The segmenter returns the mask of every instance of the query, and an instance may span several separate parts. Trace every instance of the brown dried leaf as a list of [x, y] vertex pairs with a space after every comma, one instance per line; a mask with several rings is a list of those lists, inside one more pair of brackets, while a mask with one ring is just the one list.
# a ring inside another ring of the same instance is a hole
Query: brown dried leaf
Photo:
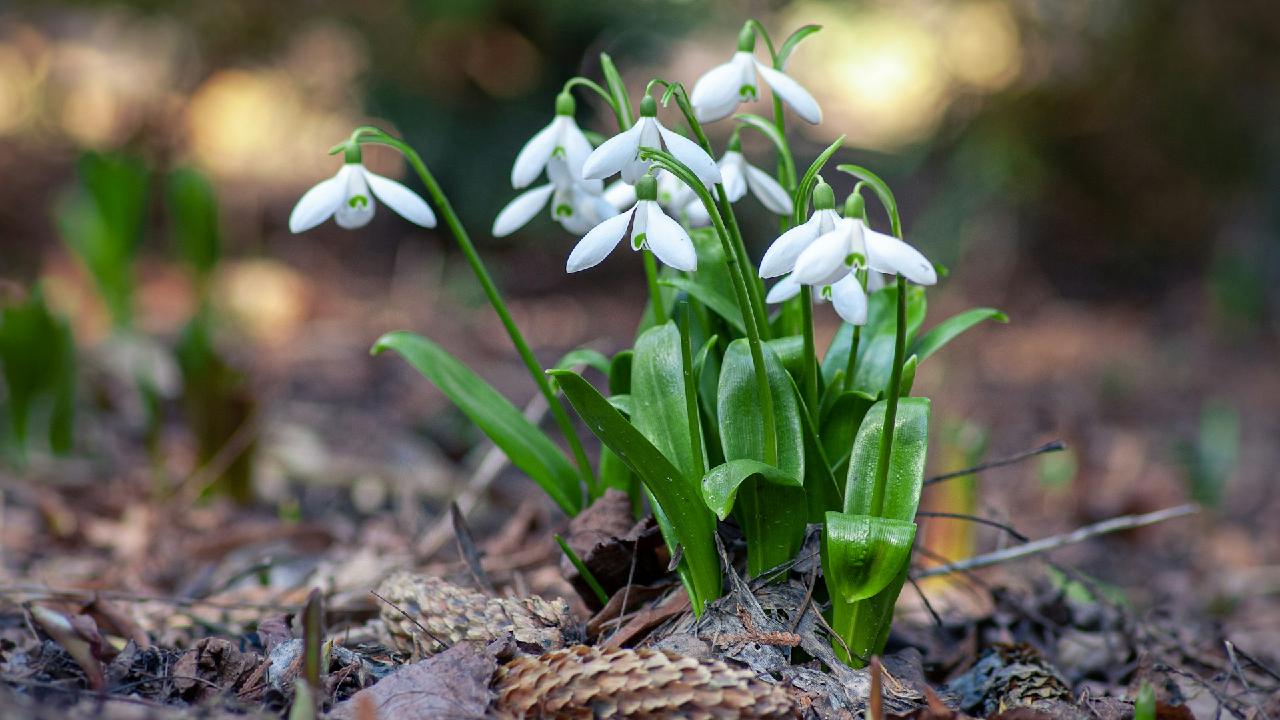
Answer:
[[241, 652], [235, 643], [223, 638], [203, 638], [179, 658], [173, 669], [174, 687], [180, 697], [190, 702], [199, 702], [217, 696], [225, 690], [238, 691], [246, 685], [263, 663], [263, 659], [255, 653]]
[[97, 690], [103, 689], [105, 685], [104, 668], [102, 662], [102, 654], [105, 644], [92, 618], [85, 615], [68, 616], [40, 605], [32, 605], [29, 609], [32, 619], [75, 660], [84, 672], [91, 688]]
[[401, 720], [436, 720], [441, 717], [461, 720], [485, 718], [493, 693], [488, 686], [498, 666], [495, 648], [476, 643], [462, 642], [431, 658], [402, 667], [370, 688], [361, 691], [348, 700], [335, 706], [327, 716], [332, 720], [363, 720], [371, 716], [368, 709], [372, 704], [377, 718]]
[[493, 709], [495, 718], [556, 718], [602, 720], [614, 718], [740, 718], [745, 720], [793, 717], [794, 708], [785, 688], [758, 679], [751, 671], [731, 667], [717, 660], [700, 659], [652, 650], [608, 650], [580, 645], [538, 656], [517, 658], [500, 669], [493, 682], [497, 693]]
[[[634, 584], [648, 584], [666, 575], [665, 558], [659, 550], [666, 550], [656, 524], [651, 517], [636, 523], [633, 519], [630, 498], [623, 492], [611, 488], [581, 513], [571, 520], [566, 541], [606, 592], [611, 595], [626, 585], [629, 575]], [[594, 593], [567, 558], [561, 558], [561, 571], [590, 608], [600, 610], [600, 604]], [[633, 558], [636, 567], [632, 573]]]

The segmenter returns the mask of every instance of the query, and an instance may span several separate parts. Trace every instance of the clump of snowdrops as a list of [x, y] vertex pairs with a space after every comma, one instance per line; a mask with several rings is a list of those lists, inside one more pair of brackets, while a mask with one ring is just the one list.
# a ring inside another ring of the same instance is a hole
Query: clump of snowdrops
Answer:
[[[409, 332], [393, 332], [379, 339], [373, 351], [394, 350], [439, 388], [570, 516], [611, 487], [645, 497], [672, 551], [695, 613], [722, 594], [725, 584], [715, 538], [717, 521], [735, 520], [745, 536], [747, 569], [753, 577], [775, 577], [796, 558], [809, 524], [821, 525], [823, 578], [837, 653], [856, 666], [884, 649], [897, 596], [907, 578], [926, 461], [930, 400], [910, 394], [919, 365], [954, 337], [983, 320], [1004, 318], [994, 309], [972, 309], [921, 332], [926, 309], [924, 288], [939, 279], [933, 263], [904, 239], [898, 207], [888, 184], [867, 168], [842, 163], [833, 169], [857, 178], [852, 193], [840, 203], [822, 175], [844, 138], [827, 147], [801, 171], [788, 140], [788, 109], [806, 123], [819, 124], [823, 116], [815, 96], [784, 72], [789, 55], [820, 28], [805, 25], [776, 46], [760, 23], [748, 21], [728, 62], [708, 70], [691, 88], [657, 77], [645, 86], [637, 104], [608, 55], [602, 55], [603, 84], [584, 77], [570, 78], [553, 102], [554, 117], [519, 151], [511, 172], [512, 187], [520, 191], [493, 221], [493, 236], [512, 234], [544, 212], [580, 240], [567, 251], [566, 272], [587, 272], [626, 242], [645, 270], [650, 298], [633, 346], [610, 357], [589, 349], [575, 350], [548, 371], [537, 361], [443, 191], [413, 148], [375, 127], [360, 127], [330, 151], [345, 158], [340, 171], [302, 196], [289, 220], [292, 231], [303, 232], [332, 216], [343, 228], [363, 227], [379, 201], [414, 223], [434, 228], [438, 212], [457, 241], [537, 388], [547, 399], [562, 445], [524, 417], [511, 403], [436, 343]], [[368, 143], [389, 146], [402, 153], [423, 183], [435, 209], [408, 187], [363, 168], [360, 148]], [[757, 266], [750, 257], [734, 205], [752, 198], [777, 217], [779, 230]], [[575, 91], [597, 94], [616, 120], [617, 133], [597, 144], [577, 125]], [[844, 323], [820, 357], [814, 341], [813, 304], [827, 300]], [[772, 143], [772, 158], [747, 158], [739, 138], [743, 132], [760, 133]], [[602, 444], [593, 466], [566, 403]], [[719, 159], [703, 125], [726, 122], [733, 124]], [[572, 367], [591, 367], [607, 380], [603, 392]]]

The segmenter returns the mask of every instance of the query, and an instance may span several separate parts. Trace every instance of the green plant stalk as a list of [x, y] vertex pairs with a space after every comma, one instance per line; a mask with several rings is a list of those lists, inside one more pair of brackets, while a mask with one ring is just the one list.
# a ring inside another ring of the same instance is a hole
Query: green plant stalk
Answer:
[[[849, 355], [847, 360], [844, 381], [844, 389], [848, 390], [852, 388], [854, 383], [854, 375], [856, 371], [856, 362], [858, 349], [860, 342], [860, 336], [861, 326], [854, 325], [853, 328], [850, 345]], [[854, 432], [856, 436], [857, 428], [854, 427]]]
[[[743, 313], [749, 347], [752, 357], [763, 425], [764, 437], [765, 462], [776, 467], [778, 456], [775, 415], [758, 326], [759, 320], [755, 315], [733, 244], [715, 203], [704, 185], [689, 168], [668, 153], [650, 148], [641, 148], [641, 155], [659, 162], [696, 193], [706, 208], [725, 251], [725, 261], [732, 279], [738, 304]], [[752, 316], [748, 322], [746, 315]]]
[[667, 317], [658, 281], [658, 270], [655, 259], [651, 251], [646, 248], [642, 252], [648, 288], [655, 325], [665, 324]]
[[883, 510], [883, 502], [888, 478], [895, 426], [906, 341], [906, 294], [907, 288], [905, 278], [899, 275], [897, 279], [897, 304], [895, 338], [895, 350], [889, 383], [886, 389], [886, 412], [877, 465], [876, 478], [870, 505], [871, 515], [879, 517]]
[[706, 473], [707, 465], [702, 446], [702, 437], [697, 394], [697, 379], [694, 374], [691, 340], [692, 310], [690, 304], [685, 302], [682, 323], [677, 323], [680, 337], [683, 383], [688, 427], [690, 432], [691, 456], [695, 461], [701, 473]]
[[608, 603], [609, 597], [599, 582], [579, 557], [559, 534], [555, 534], [554, 538], [564, 554], [586, 583], [602, 607]]
[[551, 387], [541, 367], [510, 314], [493, 280], [446, 195], [417, 152], [406, 143], [375, 128], [361, 128], [356, 130], [359, 142], [385, 145], [399, 151], [408, 161], [419, 176], [466, 258], [491, 305], [501, 321], [534, 382], [547, 401], [554, 420], [569, 444], [579, 470], [585, 482], [589, 495], [593, 498], [597, 496], [595, 476], [575, 428], [565, 409]]
[[800, 299], [801, 321], [803, 337], [804, 368], [803, 381], [804, 401], [811, 414], [812, 421], [816, 424], [818, 420], [819, 405], [818, 398], [818, 377], [819, 369], [817, 365], [813, 321], [813, 310], [812, 289], [806, 285], [801, 287]]
[[[716, 198], [719, 205], [722, 221], [720, 226], [728, 228], [732, 242], [725, 246], [726, 255], [732, 254], [741, 273], [758, 335], [768, 340], [770, 336], [761, 283], [752, 273], [749, 277], [745, 274], [747, 268], [752, 267], [738, 224], [725, 190], [722, 184], [716, 184]], [[667, 90], [676, 100], [677, 104], [702, 148], [710, 156], [714, 158], [714, 151], [693, 110], [682, 85], [663, 81], [655, 81], [666, 86]], [[696, 184], [702, 186], [699, 179]], [[744, 321], [746, 309], [744, 306]]]

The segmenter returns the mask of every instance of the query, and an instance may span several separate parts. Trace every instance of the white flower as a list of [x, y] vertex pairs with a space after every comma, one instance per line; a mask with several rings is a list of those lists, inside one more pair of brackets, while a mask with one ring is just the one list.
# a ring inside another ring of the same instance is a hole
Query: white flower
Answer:
[[583, 166], [582, 175], [587, 180], [600, 180], [620, 171], [624, 182], [634, 183], [649, 170], [652, 162], [639, 159], [639, 148], [664, 149], [692, 170], [698, 178], [708, 185], [721, 182], [721, 175], [715, 160], [693, 141], [664, 127], [656, 118], [656, 102], [647, 94], [640, 103], [640, 118], [631, 128], [611, 138], [592, 151]]
[[363, 227], [373, 218], [375, 207], [375, 197], [406, 219], [421, 226], [430, 228], [436, 225], [436, 215], [422, 198], [402, 184], [367, 170], [358, 159], [352, 160], [353, 153], [348, 153], [348, 160], [335, 176], [319, 183], [304, 194], [292, 211], [289, 221], [290, 230], [296, 234], [317, 226], [332, 215], [339, 226], [349, 229]]
[[740, 150], [735, 139], [719, 162], [722, 178], [722, 183], [729, 201], [736, 202], [742, 198], [749, 189], [770, 212], [779, 215], [790, 216], [794, 204], [788, 192], [770, 175], [747, 162]]
[[663, 263], [677, 270], [692, 271], [697, 267], [697, 256], [691, 240], [680, 224], [666, 215], [656, 200], [657, 184], [653, 176], [645, 175], [636, 182], [637, 202], [628, 210], [597, 225], [580, 240], [569, 256], [566, 267], [567, 272], [576, 272], [598, 265], [629, 233], [633, 250], [639, 250], [646, 247]]
[[[573, 177], [580, 178], [584, 162], [592, 152], [592, 146], [574, 119], [574, 101], [570, 94], [562, 92], [556, 99], [556, 116], [553, 121], [533, 136], [524, 146], [518, 154], [513, 165], [511, 177], [512, 186], [517, 189], [526, 187], [546, 168], [553, 157], [563, 159]], [[602, 189], [602, 183], [596, 182], [590, 186], [598, 194]]]
[[860, 218], [843, 218], [835, 223], [835, 228], [817, 238], [797, 257], [792, 275], [798, 283], [814, 285], [822, 284], [843, 268], [864, 266], [876, 271], [891, 274], [899, 274], [912, 281], [922, 285], [932, 285], [938, 280], [933, 266], [919, 251], [897, 238], [871, 230]]
[[[847, 322], [854, 325], [866, 324], [868, 303], [867, 295], [884, 287], [883, 277], [878, 272], [869, 272], [865, 291], [854, 270], [837, 272], [829, 281], [817, 285], [818, 290], [814, 295], [814, 301], [830, 300], [838, 315]], [[766, 302], [773, 304], [782, 303], [798, 295], [802, 286], [792, 275], [788, 275], [772, 287], [766, 297]]]
[[506, 237], [526, 224], [551, 201], [551, 216], [571, 233], [580, 234], [618, 212], [602, 195], [599, 181], [594, 183], [578, 180], [570, 171], [564, 158], [555, 155], [546, 164], [547, 174], [551, 182], [526, 191], [515, 198], [498, 213], [492, 228], [493, 237]]
[[[704, 205], [693, 189], [665, 170], [660, 169], [655, 174], [657, 182], [657, 201], [669, 215], [678, 218], [683, 216], [690, 226], [696, 227], [709, 225], [711, 221]], [[628, 208], [636, 202], [635, 186], [619, 180], [607, 187], [603, 195], [614, 208], [620, 211]]]
[[813, 197], [815, 210], [807, 221], [785, 232], [772, 243], [761, 260], [759, 274], [761, 278], [775, 277], [792, 271], [799, 256], [819, 237], [833, 230], [840, 216], [834, 209], [834, 193], [826, 183], [819, 183], [813, 192]]
[[710, 70], [697, 80], [690, 95], [690, 101], [699, 122], [710, 122], [724, 118], [734, 113], [742, 102], [756, 100], [759, 96], [756, 74], [760, 74], [776, 96], [789, 106], [803, 119], [812, 124], [820, 124], [822, 115], [816, 100], [797, 82], [784, 73], [756, 61], [754, 57], [755, 34], [745, 27], [739, 41], [739, 49], [729, 61]]

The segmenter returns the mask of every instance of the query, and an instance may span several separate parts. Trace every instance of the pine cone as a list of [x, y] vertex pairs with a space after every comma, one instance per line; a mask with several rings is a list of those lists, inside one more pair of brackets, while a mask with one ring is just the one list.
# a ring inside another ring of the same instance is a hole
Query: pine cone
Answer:
[[732, 668], [721, 661], [700, 659], [662, 651], [622, 649], [607, 650], [580, 645], [534, 657], [520, 656], [499, 669], [495, 676], [494, 716], [499, 718], [630, 719], [647, 720], [684, 718], [688, 720], [789, 718], [795, 716], [790, 697], [784, 688], [760, 680], [749, 670]]
[[396, 608], [384, 603], [379, 611], [396, 647], [403, 652], [419, 651], [423, 655], [435, 654], [463, 640], [487, 641], [513, 636], [517, 642], [547, 650], [559, 648], [577, 639], [578, 629], [564, 600], [548, 601], [536, 596], [516, 599], [495, 598], [454, 585], [438, 578], [403, 572], [387, 577], [377, 592]]

